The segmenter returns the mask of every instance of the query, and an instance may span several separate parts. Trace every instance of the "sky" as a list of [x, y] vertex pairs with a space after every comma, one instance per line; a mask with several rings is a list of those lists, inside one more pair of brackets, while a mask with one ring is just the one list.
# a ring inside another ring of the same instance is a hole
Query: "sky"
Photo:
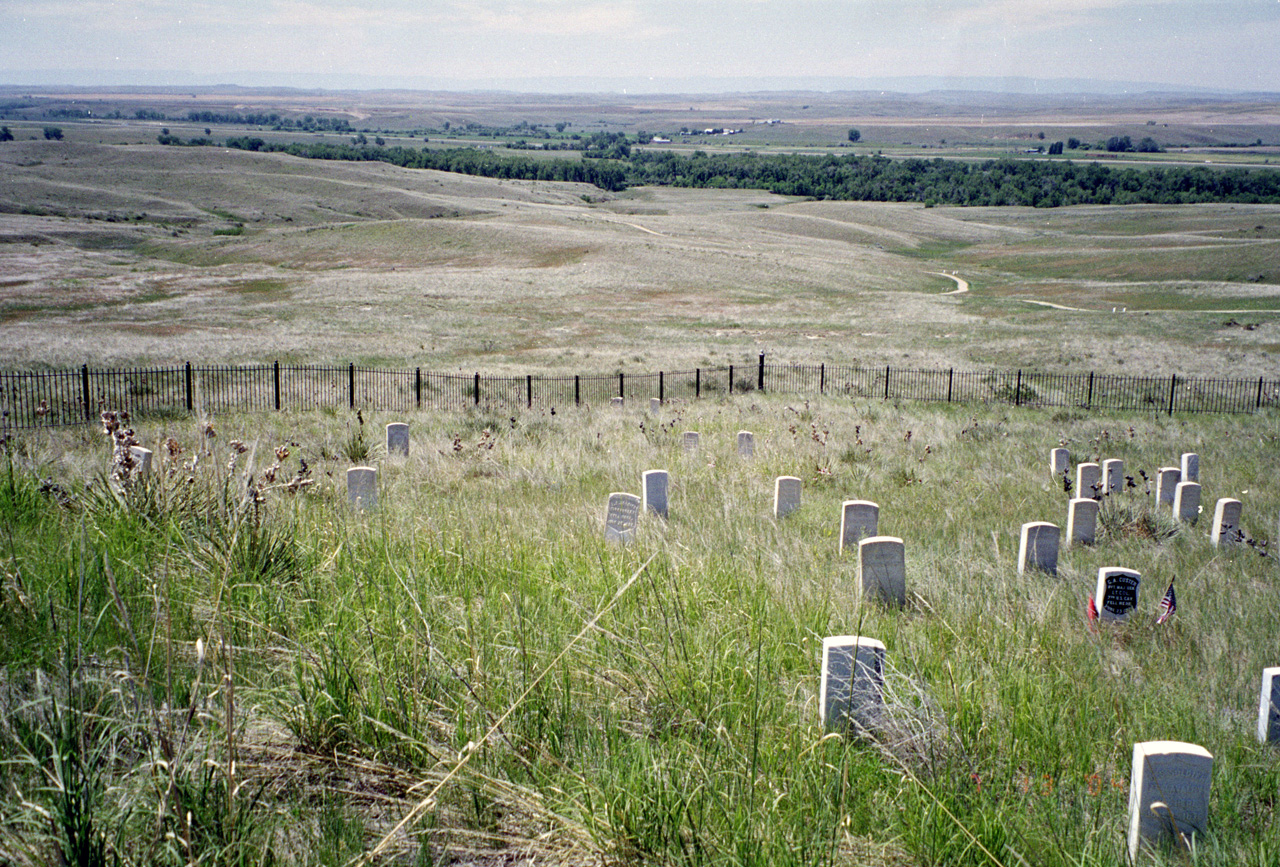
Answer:
[[0, 5], [0, 84], [269, 84], [336, 87], [501, 85], [504, 89], [571, 90], [686, 89], [689, 82], [704, 82], [703, 90], [731, 90], [752, 82], [822, 83], [817, 89], [839, 89], [842, 81], [922, 76], [1093, 80], [1155, 83], [1187, 88], [1280, 92], [1280, 0], [763, 0], [215, 0], [1, 0]]

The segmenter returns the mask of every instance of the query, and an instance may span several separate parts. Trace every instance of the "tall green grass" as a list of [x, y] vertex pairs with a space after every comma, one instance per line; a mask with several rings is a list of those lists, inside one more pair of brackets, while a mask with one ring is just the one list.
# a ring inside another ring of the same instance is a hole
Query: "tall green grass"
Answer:
[[[1260, 669], [1273, 664], [1280, 619], [1277, 560], [1254, 549], [1214, 550], [1206, 535], [1214, 498], [1243, 499], [1245, 531], [1275, 547], [1280, 417], [1082, 416], [1073, 412], [805, 401], [755, 393], [747, 398], [667, 405], [659, 418], [634, 410], [409, 416], [414, 446], [407, 460], [372, 449], [379, 468], [379, 509], [354, 513], [344, 495], [349, 433], [393, 420], [285, 414], [216, 419], [216, 437], [187, 421], [160, 421], [137, 432], [156, 452], [157, 474], [112, 485], [105, 444], [92, 435], [44, 432], [8, 442], [3, 481], [3, 748], [0, 856], [15, 864], [42, 864], [88, 839], [92, 863], [417, 863], [524, 858], [582, 864], [1123, 864], [1129, 754], [1136, 739], [1200, 742], [1216, 755], [1209, 828], [1194, 857], [1199, 864], [1274, 863], [1280, 760], [1253, 739]], [[1048, 450], [1063, 442], [1077, 461], [1120, 456], [1138, 486], [1105, 502], [1098, 545], [1063, 551], [1058, 576], [1016, 574], [1019, 524], [1036, 519], [1065, 524], [1067, 494], [1048, 471]], [[865, 735], [824, 732], [817, 715], [821, 639], [830, 634], [868, 634], [888, 645], [885, 722]], [[881, 504], [880, 532], [906, 540], [909, 605], [900, 611], [858, 599], [855, 556], [838, 555], [839, 502], [853, 497]], [[1137, 472], [1175, 463], [1182, 450], [1201, 453], [1205, 514], [1195, 528], [1175, 525], [1157, 509]], [[602, 513], [610, 490], [637, 490], [648, 468], [671, 471], [671, 519], [645, 518], [632, 545], [605, 544]], [[1100, 565], [1124, 565], [1143, 573], [1138, 613], [1130, 623], [1090, 630], [1083, 609]], [[769, 514], [776, 475], [805, 479], [803, 508], [780, 523]], [[1176, 578], [1180, 606], [1170, 623], [1154, 626], [1157, 599]], [[756, 432], [756, 458], [737, 458], [734, 434]], [[686, 455], [679, 434], [701, 430], [702, 450]]]

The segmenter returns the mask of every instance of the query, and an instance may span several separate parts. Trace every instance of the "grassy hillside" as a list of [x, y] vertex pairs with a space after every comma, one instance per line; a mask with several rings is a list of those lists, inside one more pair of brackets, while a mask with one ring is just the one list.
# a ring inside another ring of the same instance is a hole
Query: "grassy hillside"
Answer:
[[[1277, 761], [1254, 737], [1261, 668], [1277, 664], [1276, 516], [1280, 426], [1275, 416], [1186, 418], [811, 401], [754, 394], [733, 400], [670, 404], [656, 418], [637, 409], [411, 416], [412, 455], [389, 458], [379, 446], [384, 419], [329, 412], [138, 423], [137, 440], [156, 449], [156, 475], [113, 486], [108, 444], [99, 431], [40, 432], [4, 440], [1, 616], [4, 708], [0, 856], [13, 864], [49, 863], [60, 844], [132, 863], [368, 863], [765, 864], [1123, 864], [1129, 759], [1134, 741], [1166, 739], [1201, 743], [1215, 755], [1209, 828], [1196, 842], [1195, 864], [1275, 864]], [[1047, 469], [1048, 450], [1063, 443], [1076, 461], [1121, 457], [1136, 486], [1103, 502], [1098, 544], [1062, 552], [1058, 576], [1016, 573], [1018, 527], [1027, 520], [1065, 521], [1067, 493]], [[887, 644], [886, 718], [864, 735], [824, 732], [817, 710], [821, 638], [841, 634], [871, 635]], [[838, 555], [839, 502], [853, 497], [880, 503], [880, 532], [905, 539], [909, 604], [900, 611], [858, 597], [855, 555]], [[671, 519], [646, 518], [628, 547], [602, 541], [607, 493], [637, 490], [647, 468], [671, 471]], [[1188, 450], [1200, 453], [1205, 513], [1196, 527], [1179, 526], [1153, 504], [1144, 480]], [[1129, 623], [1090, 629], [1083, 611], [1100, 565], [1141, 571], [1138, 611]], [[1257, 547], [1215, 550], [1205, 533], [1215, 499], [1243, 500], [1243, 529]], [[346, 504], [344, 471], [355, 462], [379, 467], [379, 508], [358, 514]], [[804, 479], [802, 510], [779, 523], [769, 513], [777, 475]], [[1154, 625], [1159, 596], [1176, 579], [1180, 606], [1168, 624]], [[736, 456], [737, 430], [756, 432], [755, 459]], [[679, 448], [683, 430], [702, 431], [698, 454]]]

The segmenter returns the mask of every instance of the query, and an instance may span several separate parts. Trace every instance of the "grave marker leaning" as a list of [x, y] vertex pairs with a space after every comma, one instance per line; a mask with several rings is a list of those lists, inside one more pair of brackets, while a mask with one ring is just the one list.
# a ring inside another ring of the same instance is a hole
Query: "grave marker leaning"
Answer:
[[635, 536], [641, 504], [641, 497], [625, 492], [614, 492], [609, 495], [607, 509], [605, 535], [606, 541], [625, 543], [630, 542]]

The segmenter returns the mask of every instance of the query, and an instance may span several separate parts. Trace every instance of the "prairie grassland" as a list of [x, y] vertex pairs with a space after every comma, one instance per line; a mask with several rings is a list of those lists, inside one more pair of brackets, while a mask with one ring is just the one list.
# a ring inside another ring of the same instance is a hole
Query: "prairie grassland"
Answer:
[[[658, 418], [637, 409], [411, 415], [412, 455], [389, 458], [381, 447], [383, 417], [332, 412], [139, 421], [136, 438], [156, 449], [156, 475], [113, 488], [106, 443], [97, 431], [34, 432], [6, 439], [3, 497], [2, 687], [0, 857], [22, 866], [87, 853], [82, 863], [241, 863], [886, 864], [1124, 864], [1128, 766], [1133, 741], [1165, 739], [1201, 743], [1216, 756], [1209, 827], [1196, 838], [1195, 864], [1275, 864], [1280, 764], [1254, 737], [1261, 668], [1276, 664], [1280, 417], [1083, 416], [1074, 412], [794, 400], [759, 394], [666, 406]], [[1018, 526], [1028, 520], [1065, 521], [1067, 493], [1047, 469], [1047, 450], [1064, 443], [1078, 461], [1122, 457], [1136, 486], [1104, 501], [1097, 545], [1063, 550], [1058, 576], [1017, 573]], [[888, 645], [887, 714], [865, 735], [824, 732], [817, 711], [821, 638], [839, 633], [874, 636]], [[838, 554], [839, 503], [852, 497], [880, 503], [880, 532], [905, 539], [909, 605], [896, 611], [859, 597], [855, 556]], [[632, 545], [606, 545], [601, 526], [608, 492], [638, 489], [643, 470], [671, 471], [671, 519], [645, 518]], [[1201, 454], [1204, 514], [1196, 527], [1174, 525], [1143, 481], [1186, 450]], [[1083, 610], [1100, 565], [1141, 571], [1139, 607], [1131, 622], [1090, 630]], [[1243, 500], [1243, 529], [1255, 546], [1216, 550], [1205, 535], [1215, 499]], [[379, 467], [379, 508], [359, 514], [347, 507], [344, 473], [355, 462]], [[779, 523], [769, 513], [777, 475], [804, 479], [803, 508]], [[1176, 579], [1180, 606], [1168, 624], [1153, 624], [1163, 588]], [[737, 457], [734, 433], [755, 431], [756, 458]], [[700, 452], [680, 449], [683, 430], [702, 432]]]
[[[1280, 375], [1280, 209], [1269, 205], [1086, 207], [1048, 211], [805, 201], [749, 191], [642, 188], [611, 196], [591, 186], [491, 180], [370, 164], [334, 163], [215, 149], [16, 140], [0, 151], [0, 366], [8, 368], [177, 362], [348, 361], [502, 373], [675, 369], [745, 361], [765, 351], [773, 360], [968, 368], [995, 366], [1055, 370], [1250, 377]], [[945, 270], [966, 278], [971, 292], [954, 296]]]

